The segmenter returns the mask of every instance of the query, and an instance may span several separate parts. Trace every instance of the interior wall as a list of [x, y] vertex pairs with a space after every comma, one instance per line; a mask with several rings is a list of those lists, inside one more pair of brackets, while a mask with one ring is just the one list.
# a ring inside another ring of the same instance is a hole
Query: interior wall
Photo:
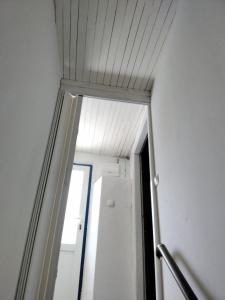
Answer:
[[[93, 300], [94, 294], [95, 271], [97, 264], [96, 260], [97, 252], [98, 226], [100, 221], [99, 214], [101, 219], [105, 218], [105, 214], [101, 212], [104, 206], [100, 203], [97, 203], [99, 197], [94, 197], [93, 191], [95, 190], [98, 191], [98, 185], [95, 189], [94, 183], [102, 176], [110, 176], [110, 178], [130, 178], [129, 161], [124, 159], [119, 159], [115, 157], [103, 156], [95, 155], [87, 153], [75, 152], [75, 162], [78, 163], [91, 164], [93, 167], [92, 185], [91, 194], [90, 206], [89, 213], [89, 221], [87, 236], [85, 257], [83, 278], [82, 297], [83, 300]], [[128, 256], [131, 257], [133, 251], [129, 251]], [[110, 236], [110, 230], [109, 225], [107, 231]], [[131, 250], [131, 240], [128, 244]], [[131, 234], [133, 228], [129, 228]], [[131, 208], [129, 208], [129, 211], [131, 215]], [[130, 288], [132, 290], [132, 282]], [[113, 226], [111, 223], [111, 227]], [[112, 277], [112, 281], [114, 280]]]
[[0, 188], [1, 192], [0, 211], [0, 235], [1, 239], [0, 256], [0, 299], [14, 299], [14, 295], [27, 232], [43, 159], [59, 85], [60, 74], [53, 4], [52, 0], [22, 0], [18, 1], [0, 1], [0, 36], [1, 40], [0, 55], [0, 66], [1, 70], [0, 81], [0, 138], [1, 142], [0, 159]]
[[132, 283], [133, 275], [132, 234], [132, 228], [131, 189], [131, 182], [129, 179], [112, 176], [103, 176], [102, 178], [100, 204], [99, 221], [97, 239], [97, 246], [95, 267], [94, 280], [94, 295], [93, 300], [113, 300], [117, 299], [130, 300], [134, 299]]
[[[225, 124], [225, 65], [224, 61], [225, 45], [225, 2], [221, 0], [180, 0], [178, 6], [177, 13], [155, 74], [155, 79], [152, 98], [152, 110], [156, 171], [159, 175], [158, 195], [161, 238], [162, 242], [166, 244], [195, 291], [199, 299], [225, 299], [224, 283], [225, 277], [225, 262], [224, 258], [225, 248], [224, 236], [225, 218], [225, 186], [224, 182], [225, 174], [225, 136], [224, 132]], [[163, 270], [165, 299], [181, 299], [182, 296], [174, 280], [165, 266]]]

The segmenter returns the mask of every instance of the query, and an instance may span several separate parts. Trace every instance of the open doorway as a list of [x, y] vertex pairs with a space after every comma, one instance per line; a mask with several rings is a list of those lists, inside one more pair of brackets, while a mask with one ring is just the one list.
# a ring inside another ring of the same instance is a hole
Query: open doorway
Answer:
[[82, 284], [83, 268], [85, 252], [86, 237], [90, 197], [92, 170], [92, 166], [85, 164], [75, 164], [74, 162], [71, 175], [64, 222], [59, 255], [56, 280], [53, 300], [69, 299], [79, 299]]
[[[145, 105], [113, 101], [84, 97], [82, 105], [74, 162], [71, 178], [63, 228], [54, 295], [54, 300], [63, 299], [88, 300], [113, 300], [117, 299], [130, 300], [137, 300], [137, 291], [133, 285], [134, 281], [139, 279], [135, 269], [140, 262], [134, 254], [134, 241], [136, 237], [134, 214], [135, 207], [134, 203], [135, 199], [132, 178], [130, 170], [132, 166], [130, 159], [134, 143], [137, 138], [141, 124], [146, 121], [148, 107]], [[144, 166], [149, 169], [149, 162], [143, 157]], [[151, 299], [144, 296], [145, 291], [142, 298], [138, 298], [138, 300]], [[143, 254], [142, 242], [138, 246]], [[83, 175], [77, 175], [82, 171]], [[93, 166], [88, 171], [88, 167]], [[152, 262], [154, 265], [154, 256]], [[90, 174], [93, 170], [92, 177]]]

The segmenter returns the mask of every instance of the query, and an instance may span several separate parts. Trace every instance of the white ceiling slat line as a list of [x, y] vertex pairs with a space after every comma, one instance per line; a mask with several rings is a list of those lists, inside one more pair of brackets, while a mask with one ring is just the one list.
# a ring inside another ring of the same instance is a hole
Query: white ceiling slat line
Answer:
[[113, 30], [114, 29], [115, 17], [117, 12], [118, 0], [110, 0], [108, 3], [106, 19], [107, 21], [105, 24], [103, 36], [102, 45], [99, 58], [98, 64], [97, 83], [102, 83], [104, 79], [104, 73], [110, 47]]
[[89, 126], [92, 126], [92, 128], [91, 128], [93, 132], [91, 134], [89, 141], [90, 148], [93, 147], [95, 147], [96, 141], [96, 134], [97, 130], [96, 128], [98, 117], [97, 119], [98, 113], [98, 108], [99, 104], [97, 100], [97, 103], [96, 101], [92, 101], [91, 113], [92, 115], [91, 117], [93, 121]]
[[139, 113], [137, 113], [135, 121], [133, 122], [133, 126], [132, 126], [127, 140], [123, 147], [123, 152], [122, 150], [121, 156], [124, 156], [131, 151], [134, 141], [136, 134], [140, 125], [140, 123], [144, 116], [143, 111], [146, 108], [144, 107], [140, 107], [139, 109]]
[[64, 45], [63, 52], [64, 70], [64, 76], [62, 77], [69, 78], [69, 72], [70, 74], [69, 68], [70, 70], [69, 62], [70, 36], [70, 1], [66, 0], [62, 9], [62, 14], [63, 32], [63, 41]]
[[[83, 107], [82, 110], [83, 117], [81, 118], [80, 116], [80, 120], [84, 119], [84, 131], [82, 132], [79, 126], [79, 133], [77, 143], [79, 146], [79, 139], [82, 139], [82, 143], [81, 146], [83, 149], [87, 148], [87, 146], [89, 139], [89, 122], [91, 115], [89, 117], [89, 113], [90, 105], [89, 106], [87, 102], [86, 105], [85, 115], [83, 112]], [[84, 98], [83, 101], [84, 102], [85, 102]]]
[[[98, 100], [92, 99], [93, 100], [92, 103], [94, 108], [92, 110], [92, 121], [93, 119], [92, 125], [94, 128], [94, 133], [92, 137], [91, 139], [90, 137], [90, 144], [92, 148], [97, 150], [99, 147], [99, 138], [101, 129], [98, 124], [99, 121], [101, 125], [101, 119], [100, 104]], [[91, 127], [91, 124], [90, 125]]]
[[137, 4], [136, 11], [135, 9], [134, 15], [133, 22], [132, 22], [126, 46], [121, 65], [117, 82], [117, 86], [122, 87], [123, 85], [124, 78], [126, 74], [125, 72], [126, 72], [127, 67], [132, 50], [138, 30], [140, 23], [140, 21], [144, 12], [145, 4], [143, 1], [139, 0]]
[[110, 126], [109, 130], [105, 132], [105, 135], [104, 144], [102, 148], [102, 153], [112, 153], [112, 149], [111, 145], [113, 141], [112, 142], [113, 133], [116, 129], [118, 124], [118, 119], [121, 112], [120, 113], [120, 108], [116, 103], [112, 102], [112, 106], [113, 108], [111, 114], [111, 120], [109, 121]]
[[76, 80], [81, 81], [83, 80], [83, 72], [85, 56], [86, 48], [86, 37], [88, 20], [89, 4], [89, 0], [78, 0], [78, 12], [77, 33], [77, 42], [76, 47], [77, 45], [76, 58]]
[[142, 120], [143, 110], [145, 106], [141, 105], [95, 99], [96, 98], [88, 98], [84, 97], [82, 106], [77, 143], [77, 151], [81, 151], [93, 153], [95, 154], [106, 155], [121, 157], [128, 157], [130, 153], [135, 137], [139, 125]]
[[101, 50], [103, 35], [105, 26], [107, 9], [109, 0], [100, 0], [98, 10], [97, 16], [97, 20], [95, 32], [94, 48], [93, 50], [92, 63], [91, 72], [90, 81], [96, 83], [97, 73], [99, 57], [99, 54]]
[[94, 128], [94, 133], [91, 139], [90, 138], [91, 150], [90, 152], [93, 152], [93, 149], [95, 149], [94, 152], [97, 153], [98, 153], [99, 145], [103, 132], [103, 128], [101, 128], [102, 121], [101, 110], [101, 103], [97, 100], [96, 99], [93, 103], [94, 109], [92, 109], [93, 116], [92, 120], [92, 125]]
[[104, 116], [104, 125], [105, 126], [101, 127], [102, 134], [101, 141], [99, 144], [99, 149], [98, 153], [101, 154], [102, 154], [102, 149], [104, 146], [104, 138], [107, 133], [107, 127], [109, 119], [110, 113], [111, 115], [110, 107], [111, 103], [109, 101], [105, 101], [101, 103], [102, 107], [105, 107]]
[[155, 44], [152, 50], [151, 55], [148, 59], [147, 64], [145, 68], [143, 79], [139, 87], [139, 88], [143, 87], [144, 88], [148, 85], [149, 75], [149, 73], [150, 75], [152, 70], [150, 68], [151, 65], [154, 60], [154, 56], [158, 54], [156, 54], [157, 49], [159, 49], [161, 48], [159, 44], [159, 43], [162, 44], [164, 43], [163, 36], [164, 30], [167, 34], [167, 27], [169, 27], [171, 22], [170, 19], [171, 15], [173, 18], [173, 13], [172, 11], [174, 0], [170, 0], [170, 3], [168, 0], [169, 5], [166, 12], [163, 23], [162, 24], [160, 28], [160, 29], [156, 35], [156, 39]]
[[[135, 121], [137, 117], [137, 115], [139, 108], [131, 106], [130, 109], [130, 113], [127, 109], [126, 112], [126, 117], [124, 121], [124, 129], [126, 133], [125, 137], [122, 131], [122, 136], [119, 143], [117, 147], [118, 155], [118, 156], [122, 156], [122, 154], [124, 147], [126, 143], [129, 139], [130, 132], [132, 127], [135, 126]], [[135, 110], [136, 112], [136, 113], [132, 119], [132, 122], [130, 122], [130, 116], [134, 114]]]
[[103, 146], [104, 135], [104, 131], [105, 131], [107, 126], [108, 118], [110, 104], [107, 100], [104, 104], [101, 101], [101, 111], [102, 109], [101, 116], [101, 124], [99, 128], [100, 128], [99, 134], [98, 145], [97, 153], [100, 154], [101, 154], [102, 144]]
[[[118, 132], [118, 127], [120, 123], [122, 111], [121, 106], [116, 105], [116, 102], [114, 105], [114, 112], [113, 110], [112, 113], [114, 117], [114, 127], [113, 124], [109, 127], [111, 127], [111, 132], [106, 132], [108, 139], [108, 144], [106, 141], [105, 144], [102, 148], [102, 149], [107, 148], [106, 153], [110, 153], [112, 156], [115, 155], [115, 152], [113, 148], [113, 145], [115, 145], [117, 132]], [[116, 108], [117, 110], [117, 112], [115, 112]], [[104, 146], [108, 145], [107, 146], [107, 147]], [[103, 153], [103, 150], [102, 151]]]
[[122, 62], [126, 47], [128, 39], [130, 33], [129, 30], [131, 29], [131, 25], [133, 21], [135, 11], [137, 6], [138, 0], [132, 0], [128, 1], [124, 17], [124, 21], [123, 25], [121, 29], [121, 34], [120, 39], [117, 46], [116, 52], [114, 56], [112, 67], [110, 71], [111, 75], [110, 83], [112, 86], [116, 86], [120, 70], [120, 67]]
[[84, 82], [140, 90], [148, 90], [152, 82], [149, 78], [152, 74], [153, 69], [156, 64], [165, 40], [168, 34], [176, 9], [177, 0], [65, 0], [56, 0], [56, 20], [63, 74], [63, 78]]
[[124, 124], [127, 117], [127, 113], [126, 104], [121, 104], [118, 117], [118, 121], [117, 122], [115, 132], [114, 130], [113, 135], [111, 141], [111, 146], [112, 152], [114, 156], [119, 156], [119, 152], [118, 149], [121, 139], [124, 135]]
[[139, 119], [141, 114], [142, 108], [143, 107], [136, 107], [133, 109], [137, 110], [135, 117], [132, 122], [133, 123], [129, 124], [129, 128], [126, 137], [123, 139], [120, 151], [120, 156], [124, 156], [126, 153], [126, 149], [129, 144], [133, 142], [132, 140], [132, 136], [133, 136], [137, 129]]
[[140, 110], [140, 112], [137, 118], [135, 126], [133, 129], [132, 134], [130, 137], [130, 139], [126, 144], [123, 151], [122, 156], [125, 156], [130, 150], [131, 149], [132, 149], [134, 141], [133, 137], [135, 136], [143, 119], [145, 115], [146, 107], [141, 107]]
[[76, 79], [75, 75], [75, 71], [77, 52], [77, 29], [78, 9], [78, 0], [70, 0], [70, 8], [71, 6], [70, 15], [70, 40], [69, 59], [69, 66], [70, 68], [69, 73], [69, 77], [71, 80], [75, 80]]
[[141, 85], [146, 85], [148, 80], [149, 79], [145, 77], [148, 71], [148, 67], [149, 61], [152, 57], [152, 55], [154, 51], [155, 46], [160, 35], [167, 16], [168, 14], [173, 0], [164, 0], [161, 6], [155, 23], [153, 29], [148, 45], [147, 50], [148, 55], [145, 55], [138, 71], [139, 77], [137, 74], [136, 78], [137, 77], [134, 87], [137, 89], [139, 89]]
[[112, 21], [114, 16], [114, 13], [111, 12], [114, 10], [110, 11], [111, 10], [113, 6], [111, 5], [115, 3], [115, 0], [109, 1], [111, 0], [106, 0], [106, 4], [107, 3], [105, 12], [104, 21], [103, 27], [100, 40], [100, 43], [98, 48], [99, 50], [96, 57], [96, 61], [95, 65], [96, 65], [94, 73], [95, 76], [92, 82], [95, 83], [99, 82], [99, 72], [103, 67], [104, 69], [104, 57], [106, 54], [107, 42], [109, 38], [111, 30], [110, 29], [112, 25]]
[[118, 46], [121, 34], [121, 28], [123, 27], [124, 21], [124, 17], [126, 12], [128, 1], [129, 0], [121, 0], [119, 1], [117, 0], [117, 8], [116, 12], [114, 16], [114, 21], [112, 33], [110, 40], [110, 45], [109, 50], [107, 54], [107, 58], [104, 72], [103, 81], [104, 84], [109, 85], [110, 83], [112, 70], [114, 58], [116, 55], [116, 53]]
[[88, 81], [90, 80], [90, 74], [92, 62], [92, 57], [93, 47], [95, 36], [95, 31], [97, 18], [97, 14], [98, 10], [99, 0], [89, 0], [89, 10], [88, 15], [87, 30], [86, 37], [84, 37], [86, 40], [86, 44], [84, 56], [85, 56], [84, 64], [83, 69], [83, 81], [87, 82]]
[[130, 80], [137, 56], [138, 56], [141, 45], [143, 43], [143, 39], [145, 35], [149, 21], [151, 18], [151, 16], [153, 5], [152, 1], [148, 1], [146, 5], [145, 6], [144, 10], [137, 33], [136, 38], [135, 38], [131, 54], [129, 58], [129, 59], [126, 70], [126, 75], [124, 78], [124, 80], [122, 86], [124, 87], [128, 87]]
[[[152, 13], [152, 15], [148, 24], [148, 27], [146, 33], [148, 32], [147, 36], [143, 40], [143, 42], [140, 48], [140, 52], [139, 53], [136, 61], [134, 65], [133, 73], [133, 75], [135, 71], [136, 76], [133, 76], [131, 80], [130, 81], [128, 86], [130, 86], [134, 87], [134, 86], [136, 83], [137, 79], [142, 80], [142, 75], [140, 71], [140, 69], [142, 65], [145, 58], [146, 57], [149, 55], [148, 49], [151, 39], [152, 41], [152, 36], [156, 22], [157, 22], [158, 17], [163, 1], [164, 0], [156, 0], [154, 3]], [[139, 77], [140, 75], [140, 79]]]
[[127, 87], [129, 87], [133, 88], [137, 78], [138, 77], [133, 75], [135, 74], [140, 74], [139, 70], [145, 56], [149, 54], [147, 53], [148, 45], [150, 41], [154, 27], [154, 25], [157, 19], [162, 3], [163, 0], [155, 0], [152, 7], [152, 11], [150, 16], [148, 22], [144, 36], [135, 60], [133, 66], [133, 68], [131, 74], [130, 80], [128, 83]]
[[104, 153], [106, 150], [108, 145], [109, 145], [110, 141], [109, 139], [108, 141], [108, 137], [110, 137], [110, 129], [113, 129], [113, 117], [115, 114], [115, 109], [116, 107], [114, 102], [110, 101], [110, 105], [109, 109], [110, 113], [109, 118], [108, 117], [106, 128], [105, 128], [103, 137], [102, 142], [101, 149], [99, 149], [100, 153]]
[[174, 0], [171, 6], [170, 12], [166, 20], [165, 25], [163, 28], [162, 33], [160, 37], [161, 41], [157, 44], [156, 50], [150, 62], [149, 61], [148, 69], [147, 67], [148, 73], [146, 74], [146, 78], [148, 78], [147, 85], [146, 83], [145, 87], [143, 83], [141, 87], [144, 89], [150, 89], [152, 85], [152, 74], [159, 57], [164, 44], [166, 41], [166, 37], [167, 37], [176, 13], [176, 9], [177, 3], [178, 0]]
[[113, 151], [115, 152], [115, 156], [120, 156], [121, 148], [121, 144], [123, 141], [123, 140], [125, 137], [124, 133], [128, 131], [128, 121], [131, 115], [129, 111], [133, 109], [131, 107], [130, 110], [126, 109], [126, 105], [123, 105], [123, 110], [122, 119], [120, 123], [119, 125], [118, 123], [118, 129], [115, 136], [116, 140], [116, 141], [113, 146]]
[[97, 105], [96, 101], [91, 101], [90, 106], [90, 111], [91, 117], [90, 117], [92, 122], [89, 125], [89, 131], [88, 148], [91, 153], [91, 150], [93, 146], [93, 138], [95, 134], [96, 119], [97, 117], [96, 109]]
[[63, 3], [59, 0], [57, 1], [56, 2], [56, 22], [58, 37], [59, 48], [60, 60], [61, 65], [61, 69], [62, 71], [64, 67], [63, 62], [63, 49], [64, 45], [63, 40], [63, 31], [62, 18], [62, 14], [63, 8], [62, 10]]

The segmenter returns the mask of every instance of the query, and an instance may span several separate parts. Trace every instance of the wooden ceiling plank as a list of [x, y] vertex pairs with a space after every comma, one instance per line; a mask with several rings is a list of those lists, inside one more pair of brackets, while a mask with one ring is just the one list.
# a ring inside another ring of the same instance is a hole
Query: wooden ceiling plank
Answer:
[[134, 127], [136, 126], [137, 120], [141, 106], [132, 104], [134, 105], [132, 105], [129, 106], [130, 114], [128, 121], [128, 126], [126, 130], [126, 133], [123, 138], [119, 147], [120, 156], [127, 156], [129, 155], [129, 151], [126, 149], [130, 139], [132, 139], [132, 135]]
[[98, 147], [97, 142], [97, 135], [100, 129], [98, 126], [98, 121], [100, 113], [99, 108], [100, 104], [98, 100], [94, 102], [89, 100], [89, 102], [93, 102], [92, 111], [91, 123], [90, 126], [92, 126], [93, 130], [93, 131], [92, 135], [90, 139], [90, 143], [92, 148], [95, 149]]
[[136, 36], [129, 59], [126, 70], [126, 75], [123, 82], [122, 87], [128, 87], [137, 58], [138, 55], [145, 36], [145, 33], [148, 32], [148, 24], [150, 23], [151, 15], [153, 9], [153, 5], [152, 1], [148, 0], [146, 4], [144, 10], [143, 15], [142, 15]]
[[83, 73], [85, 57], [86, 43], [86, 36], [88, 20], [89, 2], [91, 0], [79, 0], [78, 7], [78, 17], [77, 38], [76, 65], [75, 69], [76, 73], [76, 80], [83, 80]]
[[95, 31], [95, 36], [94, 43], [92, 47], [93, 50], [92, 55], [92, 62], [90, 78], [90, 82], [95, 83], [96, 83], [97, 78], [98, 66], [98, 60], [99, 54], [101, 50], [101, 46], [103, 37], [104, 30], [106, 18], [106, 15], [108, 3], [109, 0], [99, 0], [98, 10], [97, 15], [97, 21]]
[[134, 17], [135, 11], [137, 6], [138, 0], [128, 0], [128, 2], [125, 13], [124, 18], [124, 23], [121, 29], [122, 30], [121, 34], [116, 51], [115, 56], [114, 54], [112, 69], [109, 73], [111, 74], [110, 84], [113, 86], [117, 86], [117, 82], [120, 70], [120, 67], [122, 62], [129, 36], [132, 22]]
[[124, 17], [126, 12], [128, 1], [129, 0], [116, 0], [118, 1], [117, 6], [117, 8], [115, 16], [113, 29], [110, 41], [110, 45], [109, 50], [107, 54], [107, 58], [104, 71], [103, 81], [105, 85], [109, 85], [110, 83], [113, 64], [114, 59], [120, 38], [121, 34], [121, 28], [123, 28], [124, 21]]
[[120, 107], [117, 102], [110, 101], [112, 106], [111, 107], [111, 116], [109, 122], [109, 126], [110, 124], [108, 131], [105, 131], [104, 143], [102, 151], [103, 151], [103, 153], [107, 154], [111, 153], [112, 155], [114, 154], [112, 150], [113, 134], [115, 131], [117, 127], [119, 122], [118, 122], [121, 111], [120, 112]]
[[111, 112], [110, 108], [111, 106], [111, 102], [109, 101], [105, 101], [101, 103], [101, 107], [105, 108], [104, 112], [102, 114], [103, 118], [102, 123], [100, 129], [101, 127], [101, 137], [99, 145], [99, 154], [106, 154], [103, 152], [104, 142], [104, 138], [106, 133], [107, 135], [106, 129], [107, 131], [107, 127], [109, 120], [109, 119]]
[[122, 138], [125, 133], [124, 128], [125, 130], [125, 124], [128, 114], [127, 103], [121, 103], [120, 105], [120, 109], [117, 122], [116, 125], [116, 127], [111, 138], [111, 146], [112, 152], [115, 156], [119, 156], [118, 146], [120, 143]]
[[142, 106], [140, 109], [138, 116], [137, 114], [136, 122], [133, 127], [132, 130], [130, 137], [126, 144], [126, 148], [124, 150], [124, 154], [122, 151], [121, 155], [124, 156], [125, 156], [126, 153], [129, 157], [135, 140], [136, 135], [140, 126], [142, 123], [145, 116], [145, 112], [146, 108]]
[[97, 99], [84, 97], [81, 113], [78, 137], [77, 142], [77, 150], [87, 152], [103, 155], [108, 155], [120, 157], [128, 157], [130, 153], [135, 137], [136, 132], [140, 122], [140, 118], [142, 118], [141, 112], [144, 110], [145, 106], [136, 104], [122, 103], [111, 101], [101, 101]]
[[62, 8], [63, 6], [62, 1], [58, 0], [56, 0], [56, 21], [57, 31], [59, 46], [60, 62], [61, 66], [61, 70], [63, 70], [63, 49], [64, 45], [63, 40], [63, 32], [62, 17], [62, 13], [63, 9]]
[[70, 45], [70, 20], [70, 0], [66, 0], [64, 3], [62, 11], [62, 19], [63, 37], [63, 66], [64, 64], [63, 73], [63, 78], [69, 79], [69, 63]]
[[131, 25], [130, 32], [128, 39], [126, 43], [126, 46], [121, 65], [119, 72], [119, 74], [117, 84], [118, 87], [122, 87], [125, 75], [125, 74], [131, 53], [134, 43], [138, 30], [143, 13], [144, 13], [145, 3], [144, 1], [139, 0], [137, 4], [136, 11], [135, 9], [133, 21]]
[[155, 46], [165, 23], [165, 20], [168, 14], [173, 0], [163, 0], [160, 10], [157, 16], [156, 23], [155, 21], [151, 37], [149, 41], [147, 49], [139, 70], [139, 74], [136, 76], [136, 80], [134, 85], [135, 89], [139, 89], [142, 82], [144, 80], [146, 85], [146, 80], [148, 80], [148, 78], [146, 78], [147, 69], [149, 64], [149, 62], [152, 58]]
[[77, 29], [78, 11], [78, 0], [70, 0], [71, 2], [71, 7], [70, 16], [71, 20], [70, 35], [70, 47], [69, 60], [70, 58], [69, 65], [69, 78], [73, 80], [75, 80], [75, 71], [77, 46]]
[[107, 59], [109, 51], [111, 44], [112, 35], [114, 27], [115, 19], [117, 11], [118, 4], [118, 0], [110, 0], [108, 3], [107, 11], [104, 29], [103, 37], [100, 51], [98, 59], [98, 64], [97, 83], [98, 83], [102, 84], [104, 80], [104, 73], [106, 66]]
[[177, 4], [177, 0], [174, 0], [171, 6], [171, 8], [166, 20], [166, 21], [161, 34], [157, 43], [155, 50], [147, 68], [147, 73], [145, 74], [145, 78], [147, 78], [147, 83], [146, 85], [146, 81], [142, 80], [141, 89], [150, 89], [152, 84], [152, 74], [158, 61], [163, 47], [165, 43], [170, 29], [174, 19], [176, 12]]
[[[107, 138], [109, 138], [108, 142], [109, 140], [110, 142], [110, 129], [112, 129], [113, 121], [113, 114], [115, 117], [114, 110], [115, 106], [115, 102], [111, 101], [108, 101], [109, 105], [110, 105], [109, 108], [109, 112], [107, 124], [105, 130], [104, 128], [104, 133], [102, 142], [102, 146], [101, 149], [102, 153], [105, 153], [106, 149], [107, 142]], [[103, 101], [99, 101], [99, 102], [103, 103]]]
[[148, 47], [151, 37], [154, 26], [162, 3], [162, 0], [156, 0], [153, 5], [151, 9], [151, 13], [148, 22], [146, 30], [144, 34], [143, 39], [141, 44], [134, 64], [133, 63], [133, 68], [130, 76], [130, 80], [127, 86], [130, 88], [134, 88], [134, 83], [135, 85], [136, 78], [139, 73], [139, 70], [147, 51]]
[[[139, 109], [139, 105], [135, 104], [129, 105], [131, 104], [126, 104], [126, 109], [127, 113], [125, 119], [123, 132], [122, 137], [119, 142], [119, 140], [118, 139], [117, 146], [118, 156], [122, 156], [122, 152], [124, 152], [124, 149], [128, 140], [131, 129], [134, 125], [137, 114]], [[125, 153], [124, 156], [127, 156], [128, 154], [129, 153]]]
[[86, 40], [85, 55], [85, 59], [83, 67], [83, 81], [87, 81], [86, 82], [90, 80], [91, 69], [92, 61], [93, 48], [95, 36], [95, 31], [97, 19], [97, 14], [99, 2], [99, 0], [89, 0], [89, 5], [88, 20], [87, 25]]

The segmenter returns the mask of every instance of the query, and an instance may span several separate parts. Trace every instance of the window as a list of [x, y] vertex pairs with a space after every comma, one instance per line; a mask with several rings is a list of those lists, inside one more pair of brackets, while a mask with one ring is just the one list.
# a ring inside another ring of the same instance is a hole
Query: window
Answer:
[[81, 220], [80, 212], [81, 208], [82, 193], [84, 180], [84, 172], [81, 170], [76, 170], [74, 167], [72, 171], [71, 177], [68, 196], [65, 215], [61, 244], [74, 245], [76, 244], [77, 238], [78, 227], [79, 227]]

